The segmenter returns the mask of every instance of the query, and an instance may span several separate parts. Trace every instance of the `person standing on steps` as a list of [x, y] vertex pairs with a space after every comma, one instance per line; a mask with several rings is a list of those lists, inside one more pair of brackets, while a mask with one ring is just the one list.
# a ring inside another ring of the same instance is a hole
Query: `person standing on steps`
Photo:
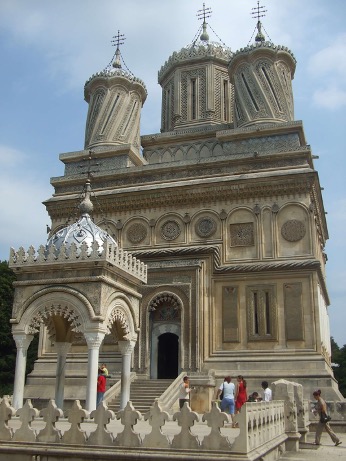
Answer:
[[327, 409], [326, 402], [322, 399], [320, 390], [318, 390], [313, 392], [313, 396], [316, 401], [314, 412], [315, 415], [318, 415], [319, 421], [317, 424], [315, 438], [315, 445], [321, 445], [320, 440], [324, 428], [329, 435], [336, 446], [340, 445], [342, 443], [331, 428], [328, 421], [322, 421], [327, 415]]
[[232, 422], [232, 427], [238, 427], [238, 424], [234, 421], [235, 403], [234, 399], [235, 385], [231, 381], [231, 376], [226, 376], [223, 382], [220, 386], [217, 392], [217, 400], [223, 392], [223, 397], [220, 404], [221, 411], [230, 414]]
[[190, 377], [186, 376], [183, 378], [183, 382], [180, 386], [179, 393], [179, 406], [181, 410], [186, 402], [189, 403], [190, 398], [190, 393], [191, 391], [189, 378]]
[[243, 377], [242, 375], [238, 375], [235, 396], [235, 403], [236, 411], [237, 415], [240, 411], [243, 405], [247, 400], [247, 391], [246, 389], [247, 385], [246, 381]]
[[106, 378], [101, 368], [98, 369], [97, 386], [97, 396], [96, 407], [100, 406], [99, 405], [103, 400], [106, 389]]
[[263, 402], [268, 402], [272, 400], [272, 392], [270, 388], [268, 387], [268, 383], [267, 381], [263, 381], [261, 385], [262, 385], [262, 389], [264, 390], [263, 397]]

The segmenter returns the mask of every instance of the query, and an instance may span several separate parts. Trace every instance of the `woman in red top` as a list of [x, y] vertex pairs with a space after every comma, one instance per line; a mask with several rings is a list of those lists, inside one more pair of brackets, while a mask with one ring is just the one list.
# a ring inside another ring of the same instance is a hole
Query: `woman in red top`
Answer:
[[103, 400], [104, 394], [106, 390], [106, 378], [104, 374], [102, 369], [99, 368], [98, 372], [97, 385], [97, 399], [96, 406], [98, 406]]
[[242, 377], [244, 376], [239, 375], [237, 378], [237, 386], [235, 396], [235, 401], [236, 413], [239, 413], [242, 406], [247, 400], [246, 380]]

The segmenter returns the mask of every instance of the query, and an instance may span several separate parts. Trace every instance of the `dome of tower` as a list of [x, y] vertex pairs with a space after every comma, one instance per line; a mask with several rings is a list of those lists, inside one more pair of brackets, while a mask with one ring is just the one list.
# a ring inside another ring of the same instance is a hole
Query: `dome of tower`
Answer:
[[48, 239], [46, 246], [46, 252], [48, 253], [53, 245], [55, 253], [58, 253], [64, 244], [68, 250], [73, 243], [77, 246], [77, 253], [80, 251], [81, 245], [85, 243], [89, 249], [94, 243], [98, 243], [99, 247], [103, 247], [104, 241], [117, 246], [117, 244], [113, 237], [94, 223], [90, 217], [93, 207], [90, 197], [90, 183], [88, 180], [85, 197], [78, 207], [81, 213], [79, 220], [78, 221], [59, 230]]
[[191, 62], [207, 59], [213, 59], [216, 61], [220, 61], [223, 63], [228, 63], [232, 55], [232, 49], [218, 42], [210, 41], [202, 41], [202, 40], [183, 47], [180, 51], [174, 52], [171, 55], [158, 72], [158, 77], [159, 83], [175, 66]]

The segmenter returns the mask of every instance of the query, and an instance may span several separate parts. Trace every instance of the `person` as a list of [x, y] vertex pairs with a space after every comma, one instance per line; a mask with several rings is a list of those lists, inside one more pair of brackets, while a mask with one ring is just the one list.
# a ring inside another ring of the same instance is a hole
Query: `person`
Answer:
[[106, 378], [101, 367], [98, 369], [97, 388], [97, 397], [96, 406], [98, 407], [99, 405], [103, 400], [106, 389]]
[[108, 375], [109, 373], [105, 363], [102, 363], [101, 367], [100, 367], [103, 372], [104, 376], [107, 377], [108, 377]]
[[258, 402], [262, 401], [262, 399], [259, 395], [258, 392], [255, 391], [251, 394], [250, 395], [248, 399], [248, 402]]
[[231, 376], [224, 377], [224, 382], [220, 386], [218, 390], [216, 398], [218, 400], [222, 392], [223, 393], [223, 397], [220, 404], [221, 410], [223, 412], [228, 412], [230, 414], [232, 422], [232, 427], [238, 427], [237, 423], [234, 421], [235, 403], [234, 399], [235, 385], [231, 381]]
[[235, 395], [235, 406], [237, 415], [240, 411], [243, 405], [247, 400], [247, 391], [246, 389], [247, 385], [246, 381], [243, 377], [242, 375], [238, 375], [237, 379], [237, 383]]
[[182, 409], [186, 401], [187, 402], [189, 403], [189, 395], [191, 391], [189, 377], [184, 375], [183, 382], [180, 386], [179, 395], [179, 405], [180, 409]]
[[268, 387], [268, 383], [267, 381], [263, 381], [261, 385], [263, 390], [264, 390], [263, 397], [262, 401], [267, 402], [271, 401], [272, 399], [272, 392], [270, 388]]
[[313, 411], [315, 415], [318, 415], [319, 421], [317, 424], [315, 436], [315, 445], [321, 445], [320, 440], [324, 428], [329, 435], [336, 446], [340, 445], [342, 443], [331, 428], [328, 422], [321, 422], [321, 414], [327, 414], [327, 409], [326, 402], [322, 399], [321, 394], [321, 390], [313, 391], [313, 396], [316, 401], [315, 407]]

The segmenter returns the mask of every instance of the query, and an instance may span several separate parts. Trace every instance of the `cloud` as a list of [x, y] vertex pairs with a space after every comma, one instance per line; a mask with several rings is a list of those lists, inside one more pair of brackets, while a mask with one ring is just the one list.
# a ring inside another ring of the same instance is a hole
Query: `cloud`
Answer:
[[10, 169], [20, 164], [24, 159], [26, 157], [24, 153], [23, 153], [18, 150], [8, 146], [0, 145], [0, 161], [2, 173], [7, 169]]
[[335, 38], [332, 43], [320, 50], [311, 57], [308, 62], [307, 69], [314, 79], [319, 81], [321, 86], [314, 91], [313, 96], [313, 101], [315, 105], [330, 110], [338, 110], [346, 105], [346, 88], [344, 76], [346, 72], [346, 34], [342, 33]]

